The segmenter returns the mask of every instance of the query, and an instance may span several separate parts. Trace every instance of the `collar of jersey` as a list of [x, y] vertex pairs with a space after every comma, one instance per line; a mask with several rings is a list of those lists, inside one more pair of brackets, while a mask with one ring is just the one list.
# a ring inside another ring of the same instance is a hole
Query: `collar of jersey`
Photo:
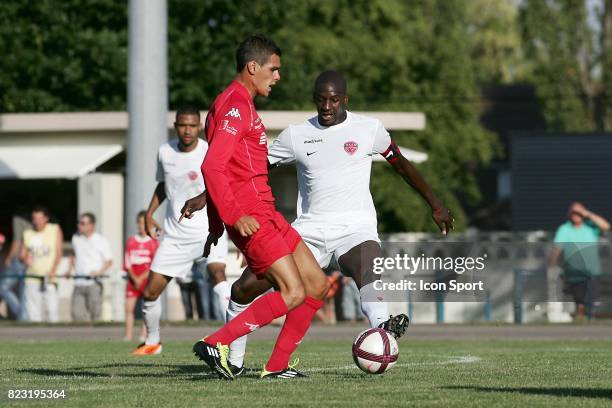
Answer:
[[336, 125], [328, 126], [321, 125], [318, 120], [318, 116], [315, 116], [314, 121], [316, 125], [317, 128], [321, 130], [332, 129], [336, 130], [337, 129], [341, 129], [349, 125], [351, 121], [352, 114], [351, 112], [347, 110], [347, 115], [346, 119], [342, 122]]

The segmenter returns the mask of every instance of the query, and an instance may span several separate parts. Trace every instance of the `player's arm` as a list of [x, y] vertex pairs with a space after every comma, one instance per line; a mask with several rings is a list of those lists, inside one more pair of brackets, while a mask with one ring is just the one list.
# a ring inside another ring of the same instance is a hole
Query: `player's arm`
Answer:
[[194, 213], [203, 209], [206, 205], [207, 199], [207, 194], [205, 190], [202, 193], [185, 201], [180, 214], [179, 222], [184, 218], [191, 219]]
[[289, 164], [294, 163], [296, 159], [291, 136], [291, 128], [289, 127], [282, 131], [278, 137], [274, 141], [268, 150], [268, 170], [269, 170], [282, 164]]
[[59, 264], [63, 255], [63, 234], [60, 226], [57, 224], [56, 241], [56, 245], [55, 252], [56, 250], [56, 255], [53, 261], [52, 267], [49, 273], [49, 278], [55, 278]]
[[[215, 215], [219, 217], [224, 224], [233, 226], [243, 236], [249, 236], [253, 234], [259, 229], [259, 225], [255, 219], [249, 215], [239, 206], [231, 189], [226, 170], [227, 164], [234, 154], [238, 142], [250, 124], [251, 119], [248, 117], [250, 110], [246, 105], [238, 105], [238, 108], [231, 107], [222, 124], [218, 125], [210, 141], [210, 145], [202, 166], [202, 171], [205, 181], [207, 192], [212, 202], [208, 206], [210, 232], [218, 239], [222, 232], [218, 225]], [[229, 115], [230, 109], [239, 111], [238, 116]]]
[[112, 259], [108, 259], [104, 261], [102, 267], [97, 271], [93, 271], [95, 272], [90, 275], [93, 277], [98, 277], [102, 276], [111, 268], [112, 264]]
[[156, 210], [160, 207], [161, 203], [165, 200], [166, 196], [165, 189], [165, 182], [159, 182], [156, 187], [153, 194], [151, 199], [147, 210], [145, 216], [145, 229], [148, 235], [153, 239], [158, 239], [158, 233], [161, 229], [159, 225], [153, 216]]
[[394, 169], [404, 180], [408, 184], [421, 195], [421, 196], [429, 205], [432, 211], [432, 218], [438, 226], [442, 233], [446, 235], [449, 231], [454, 229], [454, 219], [451, 213], [442, 203], [433, 192], [423, 177], [407, 158], [403, 156], [398, 146], [392, 140], [386, 152], [381, 153]]

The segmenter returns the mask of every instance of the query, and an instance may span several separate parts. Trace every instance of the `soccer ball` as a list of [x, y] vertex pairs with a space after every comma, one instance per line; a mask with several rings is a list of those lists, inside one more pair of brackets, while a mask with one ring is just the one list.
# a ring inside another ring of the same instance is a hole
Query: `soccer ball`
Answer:
[[394, 366], [398, 358], [399, 351], [397, 342], [391, 334], [380, 328], [372, 328], [363, 331], [358, 334], [352, 346], [352, 350], [353, 358], [357, 366], [363, 371], [370, 374], [382, 374]]

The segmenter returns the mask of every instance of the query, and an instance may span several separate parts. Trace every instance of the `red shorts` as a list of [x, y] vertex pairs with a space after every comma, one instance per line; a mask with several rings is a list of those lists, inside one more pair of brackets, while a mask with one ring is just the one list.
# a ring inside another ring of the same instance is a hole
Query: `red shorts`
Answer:
[[149, 279], [145, 279], [142, 284], [140, 288], [136, 288], [133, 284], [131, 280], [128, 279], [128, 281], [126, 289], [126, 298], [139, 298], [143, 296], [144, 289], [145, 289]]
[[300, 241], [301, 237], [285, 219], [283, 215], [276, 210], [273, 205], [267, 205], [256, 209], [249, 214], [257, 220], [260, 226], [259, 230], [250, 237], [242, 237], [239, 232], [230, 226], [226, 226], [229, 236], [237, 247], [244, 255], [248, 265], [257, 278], [262, 279], [264, 274], [274, 262], [287, 255], [292, 254]]

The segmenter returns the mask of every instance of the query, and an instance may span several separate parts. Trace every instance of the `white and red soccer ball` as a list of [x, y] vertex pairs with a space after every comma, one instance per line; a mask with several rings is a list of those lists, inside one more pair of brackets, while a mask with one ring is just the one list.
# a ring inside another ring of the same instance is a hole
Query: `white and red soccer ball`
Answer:
[[381, 374], [387, 371], [394, 366], [398, 359], [399, 351], [397, 342], [391, 334], [380, 328], [370, 328], [359, 333], [353, 343], [352, 350], [353, 358], [356, 364], [362, 371], [372, 374]]

